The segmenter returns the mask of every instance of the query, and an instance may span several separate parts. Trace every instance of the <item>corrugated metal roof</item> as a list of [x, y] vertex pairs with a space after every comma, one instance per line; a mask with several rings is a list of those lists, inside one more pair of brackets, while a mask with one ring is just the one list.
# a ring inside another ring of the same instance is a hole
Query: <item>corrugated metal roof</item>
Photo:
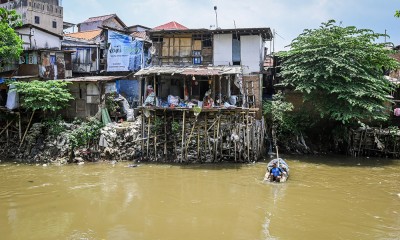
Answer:
[[151, 67], [146, 69], [142, 69], [135, 74], [135, 76], [162, 74], [164, 75], [168, 74], [172, 75], [175, 74], [195, 76], [208, 76], [219, 75], [240, 74], [241, 72], [241, 67], [239, 66], [224, 66], [222, 67], [180, 67], [182, 68], [176, 67]]
[[177, 22], [173, 21], [170, 22], [159, 26], [158, 26], [152, 29], [155, 30], [187, 30], [188, 28], [182, 25]]
[[81, 23], [87, 23], [100, 21], [104, 21], [113, 17], [115, 17], [118, 15], [114, 14], [110, 14], [108, 15], [99, 16], [95, 17], [91, 17], [83, 22]]
[[117, 80], [127, 78], [124, 76], [89, 76], [87, 77], [80, 77], [76, 78], [62, 79], [63, 81], [70, 82], [93, 82], [110, 81]]
[[67, 34], [64, 35], [66, 36], [74, 38], [89, 40], [92, 40], [99, 36], [101, 34], [102, 30], [93, 30], [89, 31], [79, 32]]

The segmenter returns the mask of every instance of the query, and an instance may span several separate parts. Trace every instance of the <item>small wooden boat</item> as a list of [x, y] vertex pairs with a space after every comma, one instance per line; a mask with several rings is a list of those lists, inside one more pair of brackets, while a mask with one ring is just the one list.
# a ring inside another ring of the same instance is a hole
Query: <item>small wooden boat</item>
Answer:
[[290, 171], [289, 169], [289, 165], [281, 158], [277, 158], [272, 160], [267, 164], [267, 170], [264, 179], [264, 181], [271, 181], [270, 176], [271, 169], [272, 169], [274, 164], [276, 164], [277, 167], [281, 169], [282, 173], [281, 180], [280, 178], [279, 182], [286, 182], [289, 176]]

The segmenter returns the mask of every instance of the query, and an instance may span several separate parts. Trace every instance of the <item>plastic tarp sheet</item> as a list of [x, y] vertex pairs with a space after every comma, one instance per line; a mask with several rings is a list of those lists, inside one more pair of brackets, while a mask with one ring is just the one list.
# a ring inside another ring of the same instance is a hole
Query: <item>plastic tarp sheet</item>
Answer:
[[139, 81], [137, 80], [118, 80], [117, 79], [116, 84], [117, 93], [123, 95], [128, 101], [130, 103], [134, 102], [139, 100]]
[[132, 71], [136, 71], [140, 69], [142, 65], [143, 45], [143, 41], [137, 40], [132, 38], [131, 36], [112, 31], [108, 31], [108, 41], [110, 45], [107, 56], [107, 72]]
[[10, 110], [13, 110], [19, 107], [19, 98], [18, 94], [15, 90], [15, 85], [11, 84], [9, 87], [9, 90], [7, 99], [6, 108]]

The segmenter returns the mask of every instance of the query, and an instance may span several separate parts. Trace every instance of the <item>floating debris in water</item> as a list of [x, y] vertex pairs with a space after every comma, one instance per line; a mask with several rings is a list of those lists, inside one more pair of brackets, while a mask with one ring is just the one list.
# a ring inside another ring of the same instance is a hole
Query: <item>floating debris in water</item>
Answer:
[[134, 164], [130, 164], [127, 166], [126, 167], [130, 168], [134, 168], [140, 166], [138, 165]]

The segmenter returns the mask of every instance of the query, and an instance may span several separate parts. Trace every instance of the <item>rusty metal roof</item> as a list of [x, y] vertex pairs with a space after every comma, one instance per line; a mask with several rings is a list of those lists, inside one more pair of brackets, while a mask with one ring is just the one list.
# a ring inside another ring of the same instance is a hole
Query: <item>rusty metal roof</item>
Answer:
[[79, 24], [78, 25], [82, 24], [82, 23], [86, 23], [99, 22], [99, 21], [103, 22], [111, 18], [115, 18], [115, 20], [116, 20], [125, 28], [127, 27], [125, 23], [116, 15], [118, 14], [108, 14], [110, 15], [105, 15], [101, 16], [91, 17], [83, 22]]
[[135, 76], [154, 75], [171, 75], [178, 74], [182, 75], [199, 76], [207, 76], [220, 75], [239, 74], [242, 72], [240, 66], [229, 66], [207, 67], [170, 67], [166, 66], [164, 67], [151, 67], [146, 69], [142, 69], [135, 74]]
[[79, 39], [92, 40], [99, 36], [101, 34], [102, 30], [98, 29], [100, 30], [93, 30], [80, 32], [65, 34], [65, 36]]
[[118, 16], [115, 14], [109, 14], [107, 15], [92, 17], [89, 18], [83, 22], [81, 23], [87, 23], [101, 21], [105, 21], [105, 20]]
[[67, 82], [97, 82], [108, 81], [112, 81], [121, 79], [125, 79], [127, 77], [123, 76], [90, 76], [86, 77], [81, 77], [65, 79], [60, 79]]

